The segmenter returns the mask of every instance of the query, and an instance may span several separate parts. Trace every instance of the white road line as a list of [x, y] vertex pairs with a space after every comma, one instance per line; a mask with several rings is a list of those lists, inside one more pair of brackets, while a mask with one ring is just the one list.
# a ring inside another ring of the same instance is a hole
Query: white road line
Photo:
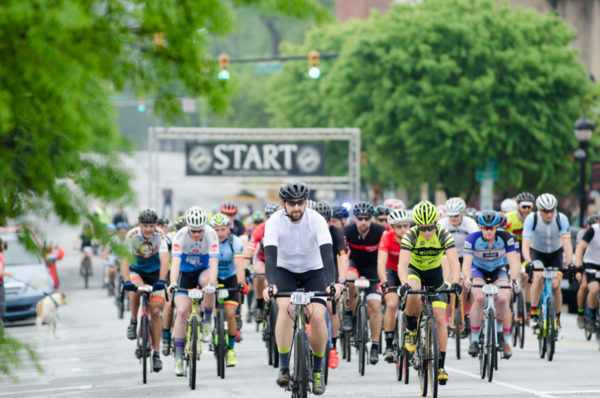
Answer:
[[25, 395], [44, 393], [49, 393], [62, 391], [77, 390], [87, 390], [91, 389], [94, 385], [78, 385], [80, 386], [75, 386], [55, 388], [41, 389], [36, 390], [18, 391], [13, 391], [5, 393], [0, 393], [0, 396], [9, 396], [20, 395], [27, 394]]
[[549, 393], [562, 395], [575, 394], [594, 394], [595, 396], [599, 396], [600, 394], [600, 390], [582, 390], [580, 391], [573, 390], [569, 391], [548, 391], [544, 393]]
[[[492, 383], [505, 387], [516, 390], [529, 393], [536, 396], [544, 398], [559, 398], [554, 395], [551, 395], [545, 392], [536, 391], [534, 390], [519, 386], [514, 384], [492, 380]], [[477, 374], [465, 371], [459, 369], [446, 366], [446, 369], [477, 379], [481, 380], [480, 374]]]

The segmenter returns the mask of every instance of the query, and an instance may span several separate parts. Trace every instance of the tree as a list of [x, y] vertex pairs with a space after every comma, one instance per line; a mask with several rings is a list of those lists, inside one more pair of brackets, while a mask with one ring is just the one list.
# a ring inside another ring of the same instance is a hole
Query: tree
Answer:
[[[487, 158], [499, 158], [499, 189], [545, 189], [562, 194], [573, 186], [574, 169], [569, 157], [576, 145], [572, 130], [573, 123], [580, 115], [580, 100], [590, 87], [584, 68], [577, 58], [578, 51], [571, 46], [574, 36], [572, 28], [552, 13], [544, 15], [528, 9], [515, 9], [494, 0], [427, 0], [416, 6], [396, 4], [384, 15], [375, 14], [362, 24], [355, 34], [349, 33], [341, 47], [342, 55], [332, 66], [336, 71], [323, 79], [320, 90], [323, 124], [359, 126], [373, 167], [369, 173], [371, 181], [391, 182], [404, 187], [416, 186], [425, 181], [438, 184], [452, 196], [475, 191], [474, 169], [484, 165]], [[315, 109], [297, 109], [296, 120], [306, 118]], [[298, 93], [295, 100], [301, 102], [303, 93]], [[291, 94], [287, 102], [295, 102]]]

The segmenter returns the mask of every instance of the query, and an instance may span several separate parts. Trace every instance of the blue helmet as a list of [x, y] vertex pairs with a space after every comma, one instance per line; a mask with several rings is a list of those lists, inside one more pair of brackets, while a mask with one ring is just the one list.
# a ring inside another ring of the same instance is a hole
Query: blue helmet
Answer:
[[347, 218], [349, 217], [349, 213], [347, 209], [343, 206], [337, 206], [333, 208], [332, 217], [335, 218]]
[[480, 224], [484, 226], [491, 227], [499, 225], [502, 218], [501, 217], [497, 211], [493, 210], [485, 210], [481, 212], [477, 218], [477, 220]]

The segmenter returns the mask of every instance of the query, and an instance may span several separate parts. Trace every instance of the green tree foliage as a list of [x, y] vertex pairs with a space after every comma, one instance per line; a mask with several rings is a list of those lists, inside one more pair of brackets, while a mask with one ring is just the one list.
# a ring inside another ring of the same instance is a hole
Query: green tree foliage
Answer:
[[0, 374], [4, 374], [16, 381], [16, 377], [14, 377], [14, 370], [18, 369], [23, 364], [22, 359], [22, 352], [26, 353], [29, 359], [34, 365], [39, 372], [43, 371], [39, 361], [39, 357], [30, 345], [19, 341], [11, 337], [5, 336], [3, 325], [0, 322]]
[[[584, 68], [577, 58], [578, 51], [571, 46], [574, 36], [572, 28], [552, 13], [544, 15], [528, 9], [515, 9], [494, 0], [426, 0], [417, 6], [395, 5], [384, 15], [375, 14], [345, 35], [341, 46], [342, 56], [330, 66], [318, 90], [309, 90], [292, 79], [286, 88], [284, 78], [276, 82], [285, 94], [281, 107], [274, 106], [274, 120], [288, 120], [291, 125], [311, 119], [323, 125], [357, 126], [361, 128], [371, 168], [365, 170], [371, 182], [378, 180], [408, 187], [427, 181], [438, 184], [452, 195], [471, 192], [477, 187], [473, 172], [477, 166], [484, 166], [486, 158], [499, 158], [500, 189], [546, 189], [561, 193], [572, 187], [574, 174], [569, 158], [576, 145], [573, 135], [573, 123], [581, 115], [580, 100], [588, 90], [589, 82]], [[307, 106], [307, 96], [314, 91], [319, 105]], [[299, 105], [292, 110], [283, 109], [295, 103]], [[291, 84], [299, 90], [294, 94]]]

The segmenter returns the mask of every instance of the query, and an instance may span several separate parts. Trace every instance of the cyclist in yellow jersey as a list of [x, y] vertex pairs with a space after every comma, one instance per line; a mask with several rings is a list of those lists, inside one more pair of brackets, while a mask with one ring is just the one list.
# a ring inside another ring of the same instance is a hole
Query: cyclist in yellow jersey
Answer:
[[[442, 265], [442, 256], [446, 255], [450, 268], [452, 287], [459, 295], [462, 289], [459, 283], [460, 271], [460, 265], [453, 237], [447, 230], [437, 225], [439, 214], [436, 206], [426, 200], [416, 206], [412, 217], [416, 224], [402, 237], [398, 269], [399, 280], [403, 284], [400, 290], [402, 295], [411, 290], [419, 290], [423, 287], [431, 286], [439, 289], [444, 287], [444, 275]], [[444, 366], [448, 336], [445, 320], [446, 304], [446, 295], [438, 295], [433, 304], [433, 313], [436, 321], [438, 332], [438, 343], [440, 352], [438, 379], [441, 385], [445, 384], [449, 378]], [[416, 348], [417, 319], [420, 312], [419, 299], [418, 295], [408, 295], [406, 301], [407, 327], [405, 348], [410, 352], [414, 352]]]

